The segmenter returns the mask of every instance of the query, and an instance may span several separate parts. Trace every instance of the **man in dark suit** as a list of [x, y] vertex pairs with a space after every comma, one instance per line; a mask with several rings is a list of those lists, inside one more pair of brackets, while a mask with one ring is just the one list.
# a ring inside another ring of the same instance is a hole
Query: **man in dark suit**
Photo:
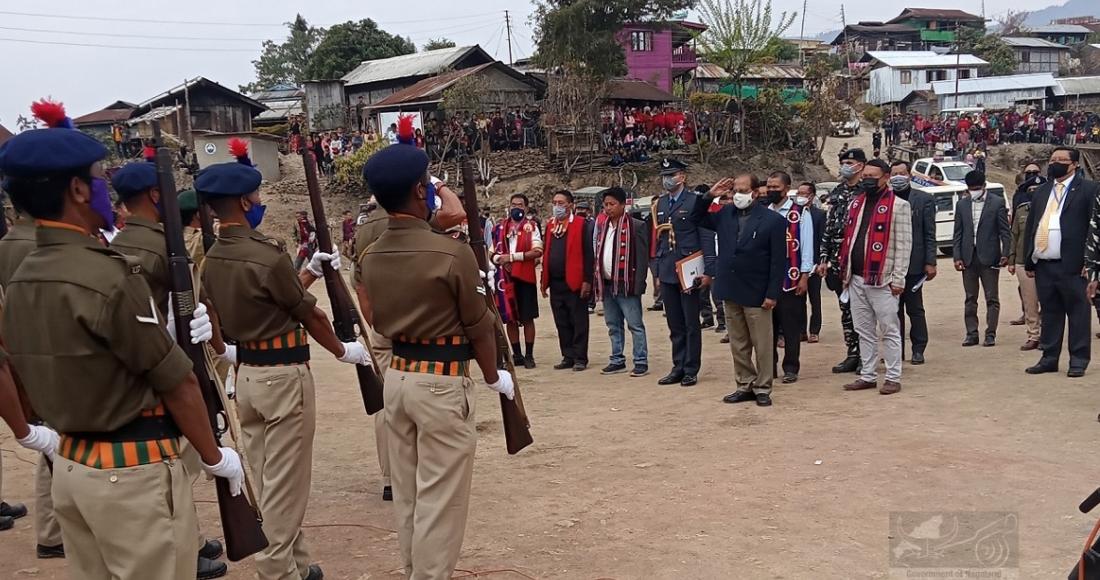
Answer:
[[[813, 250], [815, 257], [820, 255], [824, 232], [825, 222], [827, 215], [825, 210], [815, 204], [816, 192], [816, 184], [809, 182], [804, 182], [799, 185], [795, 200], [797, 204], [805, 206], [810, 214], [813, 226], [814, 237]], [[804, 330], [808, 343], [818, 343], [822, 324], [821, 298], [822, 278], [816, 271], [810, 274], [808, 296], [810, 307], [808, 331]]]
[[[686, 387], [695, 386], [701, 365], [700, 288], [710, 286], [713, 274], [715, 250], [714, 235], [705, 233], [689, 218], [696, 204], [706, 202], [686, 186], [686, 165], [676, 159], [663, 159], [660, 174], [663, 193], [655, 204], [653, 220], [656, 243], [655, 258], [662, 299], [671, 336], [674, 365], [670, 373], [657, 382], [661, 385], [681, 384]], [[676, 266], [677, 262], [697, 252], [702, 252], [705, 260], [705, 275], [697, 279], [694, 287], [685, 291], [681, 286]]]
[[[737, 390], [724, 398], [727, 403], [754, 401], [760, 406], [771, 406], [770, 395], [774, 378], [773, 310], [777, 303], [787, 268], [786, 219], [755, 200], [760, 194], [759, 180], [754, 175], [744, 174], [732, 180], [728, 178], [719, 181], [702, 201], [693, 208], [692, 221], [716, 232], [719, 249], [714, 290], [715, 296], [724, 301], [731, 350], [733, 355]], [[715, 197], [721, 198], [715, 212], [711, 210], [711, 201]]]
[[967, 334], [962, 346], [966, 347], [977, 345], [979, 341], [978, 300], [979, 282], [985, 295], [987, 310], [986, 332], [983, 347], [995, 346], [999, 314], [999, 268], [1006, 266], [1011, 249], [1011, 230], [1004, 199], [996, 195], [987, 195], [985, 173], [974, 169], [964, 177], [969, 193], [956, 204], [953, 238], [953, 253], [955, 268], [962, 273], [965, 296], [964, 321]]
[[[1089, 223], [1100, 194], [1100, 184], [1086, 179], [1077, 173], [1080, 160], [1080, 151], [1060, 146], [1052, 152], [1048, 168], [1049, 181], [1035, 190], [1025, 232], [1025, 266], [1027, 274], [1035, 278], [1041, 309], [1040, 347], [1043, 353], [1039, 363], [1025, 370], [1029, 374], [1057, 372], [1062, 348], [1063, 334], [1068, 320], [1069, 377], [1083, 377], [1091, 357], [1091, 315], [1087, 293], [1088, 285], [1083, 273], [1085, 265], [1085, 248], [1089, 235]], [[1095, 256], [1097, 246], [1093, 240], [1091, 255]]]
[[937, 275], [935, 201], [929, 193], [911, 188], [909, 163], [902, 161], [895, 161], [891, 166], [890, 186], [897, 196], [909, 202], [911, 207], [913, 227], [912, 236], [912, 253], [906, 277], [905, 290], [900, 299], [902, 313], [908, 316], [910, 324], [911, 354], [911, 363], [915, 365], [925, 364], [924, 354], [929, 339], [927, 322], [923, 302], [923, 283], [933, 280]]

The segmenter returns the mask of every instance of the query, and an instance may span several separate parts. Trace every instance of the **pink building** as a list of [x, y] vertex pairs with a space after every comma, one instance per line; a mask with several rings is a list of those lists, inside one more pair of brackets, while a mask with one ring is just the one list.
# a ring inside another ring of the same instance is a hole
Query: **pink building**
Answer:
[[685, 21], [671, 21], [667, 22], [637, 23], [626, 25], [619, 35], [619, 40], [624, 48], [628, 72], [626, 77], [648, 82], [667, 92], [672, 92], [675, 80], [693, 70], [697, 65], [694, 37], [706, 30], [706, 25]]

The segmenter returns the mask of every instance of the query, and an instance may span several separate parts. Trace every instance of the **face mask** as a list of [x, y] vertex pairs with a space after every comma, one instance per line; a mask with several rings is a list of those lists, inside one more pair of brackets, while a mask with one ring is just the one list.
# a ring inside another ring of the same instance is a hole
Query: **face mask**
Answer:
[[426, 191], [425, 202], [427, 210], [427, 214], [426, 221], [430, 222], [436, 210], [437, 191], [433, 183], [429, 182]]
[[520, 208], [512, 208], [510, 211], [510, 215], [511, 219], [517, 222], [522, 221], [525, 215], [525, 211]]
[[868, 194], [872, 194], [878, 192], [879, 190], [878, 180], [873, 178], [864, 178], [860, 184], [862, 191]]
[[976, 201], [979, 201], [983, 199], [985, 195], [985, 189], [981, 189], [979, 190], [969, 190], [969, 193], [972, 199]]
[[732, 197], [735, 207], [742, 210], [748, 208], [753, 202], [752, 195], [748, 193], [734, 193]]
[[845, 179], [848, 179], [854, 176], [857, 172], [855, 166], [851, 165], [841, 165], [839, 171], [840, 176]]
[[245, 218], [251, 228], [255, 229], [261, 224], [266, 210], [266, 205], [255, 203], [254, 202], [250, 209], [245, 212]]
[[1066, 176], [1069, 171], [1069, 165], [1064, 163], [1050, 163], [1047, 170], [1048, 176], [1053, 179], [1060, 179]]
[[1038, 176], [1040, 172], [1036, 171], [1029, 171], [1024, 173], [1025, 179], [1025, 180], [1032, 179]]
[[773, 191], [769, 190], [767, 195], [767, 199], [770, 204], [778, 204], [782, 202], [784, 196], [782, 191]]
[[567, 207], [563, 206], [556, 206], [555, 204], [552, 208], [553, 217], [557, 220], [561, 221], [567, 217], [568, 213]]
[[910, 181], [909, 177], [903, 175], [899, 175], [890, 177], [889, 182], [890, 188], [896, 191], [908, 189], [910, 186]]
[[109, 194], [108, 184], [105, 179], [97, 177], [92, 177], [90, 185], [91, 194], [89, 202], [90, 209], [99, 217], [103, 220], [102, 227], [108, 230], [113, 230], [115, 222], [115, 213], [112, 206]]
[[807, 206], [810, 202], [810, 198], [806, 196], [795, 196], [795, 203], [800, 206]]
[[679, 182], [675, 176], [663, 176], [662, 179], [662, 185], [665, 191], [671, 192], [677, 189]]

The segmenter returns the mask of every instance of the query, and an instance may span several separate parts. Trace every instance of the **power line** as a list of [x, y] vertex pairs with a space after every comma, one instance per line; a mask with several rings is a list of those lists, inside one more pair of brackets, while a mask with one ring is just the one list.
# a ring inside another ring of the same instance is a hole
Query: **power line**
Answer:
[[[21, 12], [11, 11], [0, 11], [0, 15], [46, 18], [86, 21], [121, 22], [158, 24], [214, 26], [271, 27], [285, 28], [285, 23], [226, 22], [179, 20], [147, 19], [97, 16], [78, 16], [62, 14]], [[376, 24], [385, 25], [419, 23], [439, 21], [445, 21], [466, 20], [488, 16], [496, 16], [498, 11], [449, 17], [422, 18], [414, 20], [394, 21], [381, 21], [375, 20]]]
[[31, 28], [0, 26], [0, 30], [69, 35], [100, 36], [110, 37], [167, 40], [223, 41], [235, 41], [262, 42], [271, 39], [263, 38], [241, 38], [237, 37], [231, 38], [179, 36], [151, 35], [94, 32], [86, 31], [57, 30], [47, 29]]
[[211, 48], [177, 47], [143, 46], [110, 45], [90, 43], [83, 43], [56, 41], [44, 41], [24, 39], [0, 38], [0, 42], [11, 42], [44, 45], [55, 45], [100, 48], [143, 50], [173, 51], [186, 52], [239, 52], [256, 53], [255, 49]]

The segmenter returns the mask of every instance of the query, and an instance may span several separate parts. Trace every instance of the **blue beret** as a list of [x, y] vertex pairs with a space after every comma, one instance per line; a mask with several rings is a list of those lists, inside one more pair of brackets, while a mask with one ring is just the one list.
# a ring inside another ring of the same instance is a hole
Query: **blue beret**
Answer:
[[373, 193], [394, 193], [406, 191], [425, 176], [429, 162], [427, 155], [423, 150], [411, 145], [395, 144], [384, 148], [371, 156], [368, 160], [363, 169], [364, 180], [369, 190]]
[[155, 164], [146, 162], [135, 162], [124, 165], [114, 173], [111, 179], [112, 185], [120, 198], [125, 199], [132, 197], [158, 185], [156, 170]]
[[196, 191], [206, 196], [242, 196], [257, 191], [262, 181], [262, 175], [257, 169], [237, 162], [228, 162], [211, 165], [200, 171], [194, 183]]
[[80, 131], [63, 128], [51, 128], [25, 131], [11, 138], [0, 147], [0, 172], [10, 177], [33, 177], [70, 170], [86, 168], [106, 157], [107, 149], [94, 138]]

